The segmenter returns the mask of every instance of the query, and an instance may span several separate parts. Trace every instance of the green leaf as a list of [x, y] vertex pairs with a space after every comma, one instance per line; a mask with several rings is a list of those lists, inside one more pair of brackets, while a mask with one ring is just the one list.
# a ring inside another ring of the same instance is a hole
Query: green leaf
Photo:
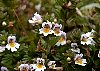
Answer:
[[13, 68], [13, 61], [14, 59], [11, 54], [9, 54], [5, 55], [2, 59], [1, 64], [9, 68]]
[[92, 45], [89, 45], [89, 47], [91, 51], [95, 51], [96, 49], [96, 47]]
[[49, 44], [50, 46], [54, 46], [60, 38], [61, 37], [56, 37], [58, 36], [54, 37], [49, 37]]
[[33, 41], [29, 46], [29, 51], [31, 52], [35, 51], [36, 47], [35, 43]]
[[57, 61], [61, 60], [57, 57], [55, 56], [53, 56], [56, 61]]
[[27, 36], [22, 36], [24, 37], [20, 37], [19, 42], [25, 42], [25, 41], [27, 38]]

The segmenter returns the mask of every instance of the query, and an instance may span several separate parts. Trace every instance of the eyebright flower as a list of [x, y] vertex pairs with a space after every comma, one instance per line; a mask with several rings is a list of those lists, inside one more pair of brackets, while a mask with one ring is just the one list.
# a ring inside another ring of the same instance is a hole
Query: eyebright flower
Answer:
[[84, 44], [90, 45], [88, 44], [92, 45], [95, 45], [95, 41], [91, 38], [88, 37], [87, 34], [82, 34], [81, 37], [81, 44], [86, 45]]
[[20, 71], [29, 71], [29, 65], [27, 64], [21, 64], [19, 67]]
[[99, 49], [98, 57], [100, 58], [100, 51]]
[[80, 49], [78, 47], [77, 43], [71, 43], [71, 48], [72, 46], [71, 51], [78, 53], [80, 53]]
[[16, 43], [16, 37], [14, 36], [9, 36], [8, 39], [8, 45], [7, 43], [6, 47], [9, 51], [11, 49], [12, 52], [17, 51], [18, 47], [19, 49], [20, 44]]
[[45, 62], [45, 60], [41, 58], [37, 58], [36, 62], [39, 63], [41, 63], [43, 66]]
[[54, 26], [53, 31], [54, 35], [59, 36], [61, 36], [61, 32], [63, 31], [61, 31], [62, 25], [61, 24], [57, 24], [57, 22]]
[[34, 27], [34, 25], [38, 25], [38, 24], [42, 23], [42, 19], [40, 15], [38, 13], [37, 15], [37, 11], [32, 18], [32, 20], [28, 20], [28, 22], [32, 24]]
[[0, 70], [1, 71], [9, 71], [7, 68], [2, 66]]
[[77, 43], [71, 43], [71, 47], [77, 47], [78, 46]]
[[92, 39], [93, 37], [94, 39], [94, 34], [95, 32], [92, 28], [91, 32], [87, 32], [86, 35], [88, 37]]
[[39, 29], [40, 34], [44, 34], [42, 35], [47, 36], [48, 34], [52, 34], [54, 32], [51, 30], [52, 26], [51, 22], [44, 22], [42, 23], [42, 27], [43, 28]]
[[66, 43], [66, 33], [62, 31], [61, 34], [61, 36], [59, 37], [61, 37], [56, 44], [58, 46], [67, 44]]
[[80, 53], [80, 49], [78, 48], [72, 48], [71, 51], [78, 53]]
[[38, 63], [36, 64], [34, 64], [33, 67], [35, 71], [44, 71], [46, 68], [44, 64], [45, 60], [41, 58], [37, 58], [36, 62]]
[[0, 52], [6, 51], [5, 50], [5, 46], [0, 46]]
[[33, 71], [36, 69], [36, 64], [30, 64], [30, 70]]
[[49, 61], [48, 64], [49, 68], [54, 69], [56, 69], [55, 65], [56, 67], [55, 61]]
[[81, 58], [83, 57], [83, 54], [76, 54], [75, 59], [74, 57], [75, 63], [75, 64], [83, 66], [85, 66], [87, 62], [86, 59]]

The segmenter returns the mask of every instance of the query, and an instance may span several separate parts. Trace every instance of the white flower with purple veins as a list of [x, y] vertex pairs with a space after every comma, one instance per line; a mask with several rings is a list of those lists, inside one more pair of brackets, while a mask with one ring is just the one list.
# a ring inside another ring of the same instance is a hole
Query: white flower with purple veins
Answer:
[[77, 60], [77, 58], [82, 58], [83, 56], [82, 52], [81, 54], [76, 54], [74, 60]]
[[67, 44], [66, 43], [66, 33], [62, 31], [61, 34], [60, 38], [56, 44], [58, 46]]
[[71, 51], [78, 53], [80, 53], [80, 49], [78, 48], [72, 48]]
[[6, 51], [5, 50], [5, 46], [0, 46], [0, 52]]
[[1, 71], [9, 71], [7, 68], [2, 66], [0, 70]]
[[9, 36], [8, 39], [8, 45], [7, 43], [6, 47], [9, 51], [11, 49], [12, 52], [17, 51], [17, 50], [19, 47], [21, 45], [16, 42], [16, 37], [14, 36]]
[[49, 68], [54, 69], [56, 69], [55, 65], [56, 67], [55, 61], [49, 61], [48, 64]]
[[29, 71], [29, 67], [30, 68], [28, 64], [22, 64], [18, 67], [20, 71]]
[[41, 15], [37, 14], [37, 11], [32, 18], [32, 20], [28, 20], [28, 22], [32, 24], [33, 26], [36, 25], [37, 25], [43, 22], [42, 21]]
[[39, 63], [43, 65], [44, 65], [45, 61], [45, 60], [41, 58], [37, 58], [36, 63], [37, 61], [37, 65]]
[[92, 29], [91, 32], [87, 32], [86, 35], [88, 37], [92, 39], [93, 37], [94, 39], [94, 33], [97, 32]]
[[71, 43], [71, 47], [78, 47], [77, 43]]
[[36, 69], [36, 64], [30, 64], [30, 70], [33, 71]]
[[49, 35], [47, 34], [52, 34], [54, 32], [51, 30], [52, 26], [51, 22], [44, 22], [42, 23], [42, 27], [43, 28], [39, 29], [39, 33], [44, 35], [45, 36]]
[[38, 71], [44, 71], [46, 68], [44, 64], [45, 62], [45, 60], [41, 58], [37, 58], [36, 62], [38, 63], [36, 64], [31, 64], [31, 68], [33, 68], [33, 70]]
[[55, 24], [53, 30], [54, 35], [59, 36], [61, 36], [61, 32], [63, 31], [61, 31], [62, 25], [60, 24]]
[[91, 45], [95, 45], [95, 41], [91, 38], [88, 37], [87, 34], [82, 34], [81, 37], [81, 44], [86, 45], [84, 44], [89, 45], [90, 44]]
[[83, 66], [85, 66], [87, 62], [86, 59], [81, 58], [83, 57], [83, 54], [76, 54], [75, 59], [74, 57], [75, 63], [75, 64]]
[[99, 49], [98, 57], [100, 58], [100, 51]]
[[80, 49], [78, 47], [77, 43], [71, 43], [71, 47], [72, 47], [71, 51], [78, 53], [80, 53]]

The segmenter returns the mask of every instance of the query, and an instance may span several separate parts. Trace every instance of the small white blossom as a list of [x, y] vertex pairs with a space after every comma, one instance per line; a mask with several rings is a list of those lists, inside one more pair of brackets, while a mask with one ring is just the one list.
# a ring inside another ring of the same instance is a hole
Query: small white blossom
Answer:
[[19, 49], [20, 44], [16, 43], [16, 37], [14, 36], [9, 36], [8, 39], [8, 45], [7, 43], [6, 47], [9, 51], [11, 49], [12, 52], [17, 51], [18, 47]]
[[61, 37], [56, 44], [58, 46], [67, 44], [66, 43], [66, 33], [62, 31], [61, 33], [62, 33], [60, 37]]
[[29, 65], [27, 64], [22, 64], [18, 67], [20, 70], [21, 71], [29, 71]]
[[82, 52], [81, 54], [76, 54], [74, 60], [77, 60], [77, 58], [82, 58], [83, 56]]
[[37, 61], [36, 59], [37, 64], [31, 64], [31, 71], [33, 70], [38, 71], [44, 71], [46, 68], [44, 64], [45, 62], [45, 60], [41, 58], [37, 58]]
[[2, 66], [0, 70], [1, 71], [9, 71], [7, 68]]
[[71, 51], [78, 53], [80, 53], [80, 49], [78, 47], [77, 43], [71, 43], [71, 48], [72, 46]]
[[87, 32], [86, 35], [87, 37], [92, 39], [93, 37], [94, 39], [94, 34], [95, 32], [92, 28], [91, 32]]
[[56, 67], [55, 61], [49, 61], [48, 64], [49, 68], [54, 69], [56, 69], [55, 65]]
[[39, 29], [39, 33], [44, 35], [45, 36], [49, 35], [47, 34], [52, 34], [54, 32], [51, 30], [52, 26], [51, 22], [44, 22], [42, 23], [42, 27], [43, 28]]
[[87, 62], [86, 59], [81, 58], [83, 57], [83, 54], [76, 54], [75, 59], [74, 57], [75, 63], [75, 64], [83, 66], [85, 66]]
[[75, 64], [82, 65], [80, 66], [85, 66], [87, 62], [86, 63], [86, 59], [79, 59], [75, 61]]
[[43, 22], [42, 21], [41, 15], [37, 14], [37, 11], [32, 18], [32, 21], [31, 19], [27, 21], [30, 23], [34, 26], [35, 25], [37, 25]]
[[77, 43], [71, 43], [71, 47], [77, 47], [78, 46]]
[[95, 45], [95, 41], [91, 38], [88, 37], [87, 34], [82, 34], [81, 37], [81, 44], [86, 45], [84, 44], [90, 45], [88, 44], [92, 45]]
[[36, 62], [38, 63], [42, 63], [44, 66], [45, 60], [41, 58], [37, 58]]
[[0, 52], [6, 51], [5, 50], [5, 46], [0, 46]]
[[78, 53], [80, 53], [80, 49], [78, 48], [72, 48], [71, 51]]
[[61, 24], [57, 24], [57, 22], [54, 26], [53, 31], [54, 35], [59, 36], [61, 36], [62, 32], [61, 34], [62, 30], [61, 32], [62, 25]]
[[30, 70], [32, 71], [36, 69], [36, 64], [30, 64]]
[[[38, 71], [43, 71], [47, 68], [43, 65], [39, 64], [34, 64], [33, 67], [34, 69], [33, 70]], [[31, 71], [32, 71], [32, 70], [31, 70]]]

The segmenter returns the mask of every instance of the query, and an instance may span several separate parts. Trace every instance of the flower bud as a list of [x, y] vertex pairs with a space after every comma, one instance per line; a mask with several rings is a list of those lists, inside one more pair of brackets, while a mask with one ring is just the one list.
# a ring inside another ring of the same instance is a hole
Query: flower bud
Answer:
[[57, 19], [55, 17], [54, 22], [57, 22]]
[[70, 61], [72, 59], [69, 57], [67, 57], [67, 61]]
[[3, 46], [5, 43], [5, 41], [2, 41]]
[[5, 21], [3, 23], [2, 21], [2, 26], [6, 26], [7, 25]]
[[40, 20], [39, 19], [38, 24], [41, 24], [42, 22], [42, 20]]

